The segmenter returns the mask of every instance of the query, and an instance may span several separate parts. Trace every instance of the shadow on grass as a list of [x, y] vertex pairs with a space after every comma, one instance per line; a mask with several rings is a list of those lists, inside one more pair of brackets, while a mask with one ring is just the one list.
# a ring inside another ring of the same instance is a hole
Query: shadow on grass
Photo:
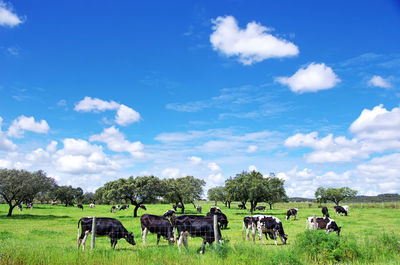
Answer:
[[66, 216], [46, 215], [38, 215], [22, 214], [18, 214], [20, 215], [15, 215], [10, 217], [2, 215], [1, 217], [0, 215], [0, 219], [10, 220], [15, 219], [33, 219], [40, 220], [57, 219], [70, 218], [70, 216]]

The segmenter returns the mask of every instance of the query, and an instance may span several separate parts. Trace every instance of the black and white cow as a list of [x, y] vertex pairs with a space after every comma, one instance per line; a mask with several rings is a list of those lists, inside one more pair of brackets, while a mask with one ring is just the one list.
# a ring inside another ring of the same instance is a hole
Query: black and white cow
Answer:
[[258, 206], [257, 205], [256, 210], [261, 210], [265, 211], [266, 210], [266, 206]]
[[349, 211], [349, 206], [347, 205], [343, 205], [345, 206], [342, 206], [348, 214]]
[[[205, 216], [193, 215], [183, 215], [179, 216], [175, 216], [171, 218], [172, 225], [178, 232], [179, 237], [178, 244], [179, 252], [181, 249], [182, 242], [186, 248], [188, 248], [187, 243], [187, 236], [196, 237], [202, 237], [203, 239], [202, 247], [200, 253], [200, 255], [204, 253], [205, 246], [207, 242], [211, 246], [215, 239], [214, 233], [213, 218]], [[218, 224], [218, 231], [216, 231], [221, 239], [221, 234], [220, 229]], [[222, 242], [222, 240], [219, 241]]]
[[116, 206], [112, 206], [110, 212], [113, 213], [116, 211]]
[[33, 208], [33, 203], [29, 203], [26, 205], [26, 209], [28, 209], [32, 210]]
[[336, 214], [343, 215], [343, 213], [346, 217], [348, 213], [342, 206], [334, 206], [335, 215]]
[[129, 209], [129, 205], [123, 205], [118, 209], [121, 210]]
[[83, 205], [82, 204], [78, 204], [77, 207], [78, 208], [82, 210], [83, 212]]
[[321, 210], [324, 217], [329, 217], [329, 215], [328, 208], [324, 206], [323, 208], [322, 206], [322, 210]]
[[55, 201], [51, 202], [51, 205], [57, 205], [57, 202], [53, 202]]
[[91, 205], [90, 203], [90, 208], [95, 208], [95, 204], [93, 202]]
[[145, 242], [147, 234], [149, 231], [154, 234], [157, 234], [157, 246], [159, 243], [161, 235], [162, 237], [163, 235], [164, 239], [168, 240], [171, 246], [174, 242], [174, 237], [173, 230], [172, 226], [170, 222], [166, 217], [148, 214], [143, 214], [141, 217], [142, 238], [143, 242], [143, 246], [145, 246], [147, 242]]
[[214, 215], [217, 215], [217, 220], [221, 228], [222, 229], [226, 229], [229, 222], [228, 221], [227, 217], [224, 213], [216, 211], [212, 212], [209, 212], [205, 215], [212, 218], [213, 218]]
[[245, 204], [238, 204], [238, 208], [241, 209], [246, 209], [246, 208]]
[[[317, 229], [326, 229], [326, 231], [329, 235], [330, 232], [336, 232], [338, 236], [340, 235], [341, 227], [339, 227], [333, 219], [326, 217], [316, 217]], [[307, 218], [306, 229], [313, 229], [314, 227], [314, 222], [313, 217], [309, 217]]]
[[252, 232], [253, 243], [255, 244], [255, 232], [256, 228], [258, 230], [259, 238], [262, 242], [264, 245], [265, 243], [262, 235], [264, 232], [266, 239], [268, 239], [267, 235], [267, 233], [269, 237], [275, 241], [275, 245], [277, 245], [277, 237], [279, 236], [283, 244], [286, 244], [287, 238], [288, 236], [285, 234], [282, 223], [279, 219], [273, 216], [257, 215], [253, 216], [253, 218], [255, 218], [253, 223], [252, 224], [253, 231]]
[[243, 220], [242, 235], [243, 233], [243, 231], [246, 230], [246, 240], [249, 240], [249, 233], [252, 228], [254, 228], [256, 227], [252, 225], [257, 222], [258, 218], [257, 217], [249, 216], [245, 216]]
[[182, 205], [178, 204], [174, 205], [176, 204], [172, 205], [172, 207], [176, 212], [177, 210], [177, 208], [182, 209]]
[[197, 205], [196, 208], [197, 212], [200, 213], [202, 212], [202, 206], [201, 205]]
[[221, 209], [220, 208], [215, 206], [211, 206], [210, 209], [210, 213], [222, 213]]
[[21, 204], [17, 204], [17, 207], [19, 211], [22, 211], [22, 205]]
[[295, 221], [296, 220], [298, 213], [298, 208], [295, 208], [291, 209], [287, 211], [286, 220], [290, 220], [288, 219], [292, 216], [294, 216]]
[[[132, 232], [128, 232], [119, 220], [112, 218], [100, 217], [96, 217], [96, 237], [100, 237], [105, 236], [109, 237], [111, 240], [111, 245], [114, 250], [116, 245], [119, 239], [124, 238], [130, 245], [135, 245], [134, 237]], [[83, 245], [82, 249], [84, 250], [87, 237], [92, 231], [92, 227], [93, 219], [92, 217], [82, 217], [78, 222], [78, 250], [81, 244]], [[81, 223], [82, 232], [80, 234], [79, 227]]]
[[176, 212], [177, 211], [170, 209], [172, 210], [167, 210], [163, 215], [163, 217], [168, 217], [166, 218], [170, 217], [175, 216]]

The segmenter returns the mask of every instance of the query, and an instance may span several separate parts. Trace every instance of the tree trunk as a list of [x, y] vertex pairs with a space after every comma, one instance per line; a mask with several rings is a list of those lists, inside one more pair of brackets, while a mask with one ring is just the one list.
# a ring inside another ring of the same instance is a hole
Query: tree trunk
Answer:
[[137, 217], [137, 211], [140, 206], [140, 204], [136, 203], [137, 204], [133, 204], [135, 205], [134, 212], [134, 216], [132, 217]]
[[227, 206], [227, 201], [224, 202], [225, 206], [226, 208]]
[[250, 207], [250, 213], [253, 214], [253, 211], [255, 207], [253, 201], [250, 201], [250, 205], [251, 209]]
[[273, 204], [272, 203], [268, 203], [270, 207], [270, 210], [272, 210], [272, 206]]
[[9, 210], [7, 216], [10, 217], [12, 216], [12, 212], [14, 208], [16, 205], [16, 203], [13, 207], [12, 203], [9, 203]]
[[229, 200], [228, 205], [229, 210], [231, 206], [231, 202]]
[[215, 202], [215, 206], [217, 206], [217, 199]]
[[246, 204], [246, 202], [242, 202], [243, 208], [243, 209], [247, 209]]

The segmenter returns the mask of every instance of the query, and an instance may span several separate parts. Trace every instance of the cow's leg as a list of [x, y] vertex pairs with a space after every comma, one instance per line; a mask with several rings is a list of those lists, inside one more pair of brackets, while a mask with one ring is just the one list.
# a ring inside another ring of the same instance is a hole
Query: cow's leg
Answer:
[[177, 241], [176, 234], [176, 227], [173, 227], [173, 231], [174, 243], [178, 242]]
[[88, 236], [88, 235], [90, 232], [91, 231], [86, 231], [82, 241], [82, 251], [86, 250], [85, 249], [85, 246], [86, 240]]
[[274, 230], [274, 238], [275, 244], [277, 247], [277, 243], [278, 231], [277, 230]]
[[255, 240], [256, 228], [255, 229], [254, 225], [252, 225], [252, 234], [253, 244], [255, 244]]
[[185, 235], [183, 239], [183, 243], [186, 249], [188, 249], [188, 234], [187, 233], [183, 234]]
[[159, 234], [157, 234], [157, 246], [159, 243], [161, 235]]
[[246, 240], [249, 240], [249, 235], [251, 227], [249, 224], [246, 228]]
[[178, 245], [179, 252], [181, 252], [181, 247], [183, 240], [184, 234], [183, 236], [184, 232], [182, 232], [179, 234]]
[[148, 229], [146, 228], [145, 227], [142, 231], [142, 238], [143, 246], [145, 247], [146, 246], [146, 242], [144, 241], [146, 241], [146, 237], [148, 232]]
[[204, 252], [205, 247], [206, 243], [206, 241], [204, 238], [203, 240], [201, 249], [200, 254], [203, 254]]
[[117, 239], [111, 239], [111, 245], [114, 250], [115, 248], [115, 247], [118, 241]]
[[259, 229], [258, 227], [259, 237], [262, 242], [262, 244], [265, 244], [265, 242], [262, 236], [263, 232], [262, 234], [262, 228], [260, 227]]

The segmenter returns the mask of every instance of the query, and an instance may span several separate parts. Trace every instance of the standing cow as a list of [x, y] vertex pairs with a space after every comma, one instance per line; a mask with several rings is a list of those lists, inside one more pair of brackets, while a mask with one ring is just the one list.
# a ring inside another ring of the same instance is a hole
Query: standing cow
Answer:
[[93, 202], [91, 205], [90, 203], [90, 208], [95, 208], [95, 204]]
[[257, 228], [259, 236], [259, 237], [263, 244], [265, 244], [262, 235], [264, 232], [266, 239], [268, 239], [267, 235], [267, 233], [269, 237], [275, 241], [275, 245], [277, 245], [277, 237], [279, 236], [283, 244], [286, 244], [287, 238], [288, 236], [285, 234], [282, 223], [279, 219], [273, 216], [264, 216], [257, 215], [253, 216], [255, 218], [255, 222], [252, 223], [253, 232], [252, 235], [254, 245], [255, 243], [255, 231]]
[[329, 215], [328, 208], [324, 206], [323, 208], [322, 206], [322, 210], [321, 210], [324, 217], [329, 217]]
[[209, 217], [214, 217], [212, 216], [217, 215], [217, 220], [221, 228], [222, 229], [226, 229], [229, 222], [228, 221], [227, 217], [224, 213], [220, 212], [215, 212], [209, 212], [205, 215]]
[[[337, 231], [336, 232], [338, 236], [340, 235], [341, 227], [337, 226], [336, 222], [332, 219], [327, 217], [316, 217], [317, 229], [326, 229], [326, 233], [328, 234], [331, 232]], [[314, 226], [314, 217], [308, 217], [306, 225], [306, 229], [311, 229], [316, 226]]]
[[149, 231], [154, 234], [157, 234], [157, 245], [159, 244], [160, 238], [163, 235], [164, 239], [168, 240], [171, 246], [174, 242], [174, 237], [173, 230], [172, 226], [170, 222], [166, 217], [153, 215], [149, 214], [143, 214], [141, 217], [142, 238], [143, 242], [143, 246], [145, 246], [147, 242], [145, 242], [147, 234]]
[[77, 208], [82, 210], [83, 212], [83, 205], [82, 204], [79, 204], [78, 203]]
[[[119, 220], [113, 218], [99, 217], [96, 220], [96, 237], [106, 236], [110, 238], [112, 248], [114, 249], [119, 239], [124, 238], [129, 244], [134, 245], [136, 244], [132, 232], [128, 232]], [[87, 237], [92, 231], [93, 217], [82, 217], [78, 222], [78, 250], [81, 244], [83, 245], [82, 249], [84, 250]], [[80, 235], [79, 227], [81, 223], [82, 232]]]
[[287, 211], [286, 220], [290, 220], [288, 219], [292, 216], [294, 216], [295, 221], [296, 220], [298, 213], [298, 208], [295, 208], [291, 209]]
[[202, 212], [202, 206], [201, 205], [197, 205], [196, 208], [197, 212], [200, 213]]
[[[188, 247], [187, 242], [187, 236], [196, 237], [202, 237], [203, 241], [201, 249], [200, 254], [204, 254], [205, 245], [207, 242], [211, 246], [215, 240], [213, 218], [208, 217], [196, 215], [183, 215], [179, 216], [175, 216], [171, 218], [171, 222], [173, 226], [178, 232], [179, 237], [178, 244], [179, 251], [181, 251], [182, 242], [187, 250]], [[218, 224], [217, 229], [218, 229], [217, 233], [219, 238], [221, 238], [221, 234], [220, 229]]]

